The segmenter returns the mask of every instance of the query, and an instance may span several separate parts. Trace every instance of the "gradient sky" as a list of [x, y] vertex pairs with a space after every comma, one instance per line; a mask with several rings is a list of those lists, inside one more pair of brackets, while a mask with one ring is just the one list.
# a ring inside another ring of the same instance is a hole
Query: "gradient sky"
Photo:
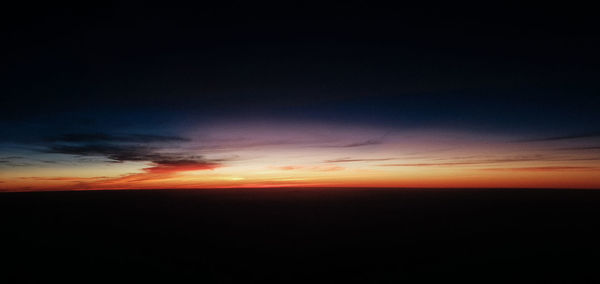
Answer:
[[[350, 2], [344, 6], [320, 6], [316, 14], [308, 18], [303, 11], [315, 11], [310, 5], [293, 3], [271, 8], [280, 12], [260, 14], [263, 8], [241, 3], [198, 10], [123, 3], [98, 7], [44, 7], [32, 12], [26, 7], [13, 7], [24, 16], [10, 21], [3, 32], [6, 38], [0, 121], [0, 191], [162, 188], [200, 188], [305, 186], [328, 187], [503, 187], [600, 188], [600, 117], [598, 31], [591, 28], [596, 20], [589, 12], [552, 7], [522, 7], [515, 3], [482, 12], [477, 6], [461, 14], [444, 6], [415, 7], [399, 10], [373, 10], [366, 2]], [[227, 12], [223, 18], [216, 11]]]

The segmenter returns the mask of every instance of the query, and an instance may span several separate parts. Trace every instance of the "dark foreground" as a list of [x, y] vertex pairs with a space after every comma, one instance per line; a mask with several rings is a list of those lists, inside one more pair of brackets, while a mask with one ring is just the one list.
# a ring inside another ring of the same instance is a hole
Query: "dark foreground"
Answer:
[[34, 279], [61, 279], [88, 282], [92, 280], [164, 280], [168, 283], [185, 277], [209, 282], [259, 282], [263, 280], [326, 282], [338, 283], [350, 280], [366, 283], [441, 280], [459, 279], [480, 282], [538, 282], [591, 283], [600, 280], [600, 191], [566, 190], [342, 189], [236, 189], [232, 190], [176, 190], [9, 193], [0, 194], [0, 210], [2, 221], [2, 258], [10, 263], [2, 265], [2, 275], [18, 276], [23, 281]]

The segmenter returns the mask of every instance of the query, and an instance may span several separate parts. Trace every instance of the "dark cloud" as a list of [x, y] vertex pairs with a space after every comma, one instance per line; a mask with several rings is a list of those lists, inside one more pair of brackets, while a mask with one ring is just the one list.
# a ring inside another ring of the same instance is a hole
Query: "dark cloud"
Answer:
[[152, 163], [156, 166], [148, 169], [153, 172], [164, 171], [168, 170], [173, 171], [179, 169], [187, 170], [196, 169], [211, 169], [219, 166], [226, 159], [218, 159], [208, 160], [201, 156], [195, 155], [187, 155], [179, 153], [168, 153], [158, 152], [159, 149], [153, 147], [124, 145], [103, 145], [95, 144], [93, 145], [80, 145], [76, 146], [66, 145], [54, 145], [48, 148], [45, 152], [52, 153], [56, 153], [80, 156], [102, 156], [114, 162], [139, 161], [147, 161]]
[[82, 145], [52, 145], [44, 152], [84, 156], [103, 156], [111, 160], [119, 162], [130, 161], [145, 161], [161, 159], [161, 155], [154, 153], [154, 149], [142, 146], [129, 146], [105, 144], [95, 144], [91, 145], [86, 144]]
[[200, 156], [187, 155], [179, 153], [164, 153], [164, 143], [171, 143], [174, 145], [189, 141], [189, 139], [177, 136], [156, 135], [148, 134], [112, 134], [97, 132], [95, 133], [71, 133], [58, 135], [53, 137], [49, 137], [45, 139], [43, 152], [64, 154], [84, 157], [97, 156], [104, 157], [114, 162], [139, 161], [148, 161], [158, 165], [195, 164], [203, 164], [208, 163]]
[[0, 157], [0, 166], [5, 167], [20, 167], [30, 165], [27, 163], [23, 162], [23, 160], [24, 158], [20, 156], [8, 156], [6, 157]]
[[58, 136], [46, 138], [45, 140], [51, 142], [62, 142], [85, 143], [111, 142], [120, 143], [142, 143], [165, 142], [182, 142], [189, 141], [189, 139], [177, 136], [150, 135], [146, 134], [132, 134], [114, 135], [103, 133], [71, 133], [69, 134], [63, 134]]
[[25, 157], [17, 156], [8, 156], [4, 157], [0, 157], [0, 166], [5, 167], [21, 167], [30, 165], [30, 164], [23, 161]]
[[22, 163], [10, 161], [0, 161], [0, 166], [15, 167], [24, 167], [29, 166], [32, 164], [26, 163]]
[[552, 141], [569, 140], [574, 139], [591, 138], [595, 138], [600, 137], [600, 131], [593, 131], [595, 132], [590, 132], [574, 134], [558, 136], [553, 136], [537, 138], [529, 139], [525, 139], [514, 141], [517, 142], [535, 142]]

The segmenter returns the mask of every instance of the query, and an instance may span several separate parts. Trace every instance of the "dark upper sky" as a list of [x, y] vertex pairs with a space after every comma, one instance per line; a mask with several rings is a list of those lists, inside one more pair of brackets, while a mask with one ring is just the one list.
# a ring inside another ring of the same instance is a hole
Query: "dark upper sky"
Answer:
[[65, 127], [66, 122], [82, 127], [91, 121], [103, 121], [108, 127], [126, 120], [163, 121], [192, 117], [196, 119], [247, 117], [326, 120], [383, 124], [402, 124], [415, 127], [434, 125], [481, 129], [549, 132], [563, 134], [596, 131], [600, 121], [597, 79], [599, 40], [592, 8], [580, 6], [525, 5], [519, 2], [500, 4], [455, 4], [425, 3], [417, 5], [380, 6], [369, 1], [352, 1], [342, 4], [304, 4], [287, 1], [259, 5], [245, 1], [232, 1], [221, 4], [199, 4], [192, 6], [135, 2], [61, 5], [49, 4], [8, 7], [3, 25], [3, 48], [2, 120], [11, 137], [17, 133], [21, 123], [43, 123], [49, 128]]

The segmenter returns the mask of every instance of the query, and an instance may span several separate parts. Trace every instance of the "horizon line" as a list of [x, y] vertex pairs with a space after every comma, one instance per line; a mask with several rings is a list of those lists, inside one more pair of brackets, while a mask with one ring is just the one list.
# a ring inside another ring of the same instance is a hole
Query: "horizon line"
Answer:
[[135, 191], [150, 191], [203, 190], [209, 190], [213, 191], [218, 190], [273, 190], [294, 189], [317, 190], [315, 189], [330, 190], [409, 190], [564, 190], [587, 191], [593, 191], [600, 190], [600, 188], [576, 188], [556, 187], [552, 188], [540, 187], [381, 187], [349, 186], [345, 187], [339, 186], [333, 186], [329, 187], [325, 186], [317, 187], [312, 186], [304, 187], [287, 186], [283, 187], [208, 187], [204, 188], [200, 187], [196, 188], [112, 188], [90, 189], [76, 189], [22, 190], [0, 190], [0, 194], [9, 193], [36, 193], [67, 192], [90, 192]]

